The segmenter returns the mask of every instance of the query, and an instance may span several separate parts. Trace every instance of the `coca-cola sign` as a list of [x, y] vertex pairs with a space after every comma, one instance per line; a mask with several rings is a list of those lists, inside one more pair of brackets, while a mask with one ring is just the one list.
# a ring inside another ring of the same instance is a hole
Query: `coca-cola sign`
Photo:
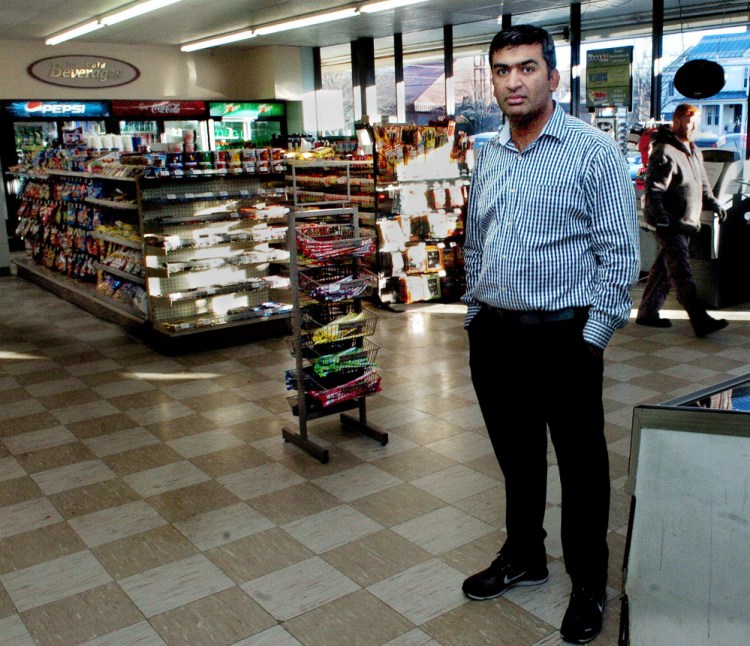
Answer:
[[28, 73], [36, 79], [49, 84], [66, 87], [89, 89], [108, 88], [127, 84], [136, 80], [140, 75], [138, 68], [126, 62], [106, 57], [86, 55], [69, 55], [41, 59], [31, 64], [28, 68]]
[[138, 100], [134, 101], [111, 101], [112, 114], [117, 117], [166, 118], [203, 118], [206, 114], [207, 107], [204, 101], [154, 100]]

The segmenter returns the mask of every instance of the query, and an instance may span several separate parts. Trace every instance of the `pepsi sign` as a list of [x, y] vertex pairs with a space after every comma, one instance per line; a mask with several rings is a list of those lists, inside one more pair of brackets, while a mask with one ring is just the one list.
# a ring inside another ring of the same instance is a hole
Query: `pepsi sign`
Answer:
[[14, 117], [35, 118], [62, 118], [109, 117], [109, 108], [107, 102], [95, 101], [51, 101], [29, 100], [27, 101], [11, 101], [6, 106], [6, 112]]

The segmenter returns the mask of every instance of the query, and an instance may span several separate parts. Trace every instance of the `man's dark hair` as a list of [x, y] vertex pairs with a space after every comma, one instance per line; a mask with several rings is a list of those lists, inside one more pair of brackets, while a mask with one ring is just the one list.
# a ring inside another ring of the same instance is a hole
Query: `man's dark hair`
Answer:
[[554, 42], [550, 34], [542, 28], [530, 25], [517, 25], [501, 31], [495, 35], [490, 45], [489, 52], [489, 59], [491, 64], [493, 54], [497, 51], [507, 47], [512, 47], [522, 45], [526, 45], [541, 44], [543, 58], [547, 66], [549, 75], [556, 67], [556, 55]]

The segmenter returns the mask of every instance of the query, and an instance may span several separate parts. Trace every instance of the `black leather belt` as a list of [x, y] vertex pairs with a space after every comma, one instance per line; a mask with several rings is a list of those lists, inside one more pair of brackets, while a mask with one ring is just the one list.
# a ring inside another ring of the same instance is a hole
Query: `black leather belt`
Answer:
[[521, 310], [511, 310], [494, 307], [486, 304], [482, 304], [482, 309], [503, 320], [521, 325], [536, 325], [559, 322], [586, 319], [589, 307], [572, 307], [554, 311], [536, 310], [525, 311]]

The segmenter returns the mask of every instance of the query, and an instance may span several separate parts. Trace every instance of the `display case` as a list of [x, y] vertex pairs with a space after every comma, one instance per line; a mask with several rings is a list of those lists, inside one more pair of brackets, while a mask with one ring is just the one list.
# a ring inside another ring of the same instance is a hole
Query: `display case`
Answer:
[[388, 199], [381, 199], [377, 222], [378, 239], [379, 297], [383, 303], [406, 303], [439, 299], [456, 301], [465, 291], [463, 260], [463, 243], [469, 180], [466, 168], [454, 154], [452, 127], [381, 126], [373, 129], [378, 165], [378, 192]]
[[18, 233], [24, 240], [28, 258], [15, 260], [19, 274], [71, 301], [121, 325], [169, 338], [288, 317], [291, 310], [286, 242], [286, 208], [278, 203], [286, 200], [286, 189], [272, 187], [282, 176], [223, 173], [145, 177], [143, 165], [99, 164], [97, 173], [47, 169], [24, 177], [19, 197]]
[[[287, 387], [297, 392], [289, 398], [289, 404], [298, 421], [298, 429], [284, 428], [282, 434], [284, 439], [300, 447], [324, 463], [329, 462], [329, 451], [308, 438], [308, 420], [339, 413], [343, 427], [369, 435], [384, 445], [388, 442], [388, 434], [367, 422], [366, 398], [380, 391], [380, 377], [374, 369], [378, 348], [370, 339], [375, 330], [378, 315], [362, 306], [362, 298], [369, 296], [376, 287], [376, 276], [361, 265], [361, 258], [371, 254], [374, 248], [374, 237], [360, 230], [356, 208], [304, 210], [292, 210], [289, 215], [290, 274], [293, 298], [292, 329], [289, 345], [295, 360], [295, 369], [286, 372]], [[353, 409], [358, 411], [356, 417], [346, 412]]]
[[721, 645], [741, 643], [750, 632], [750, 615], [747, 611], [747, 592], [750, 588], [750, 508], [747, 501], [750, 488], [750, 374], [658, 405], [638, 406], [634, 409], [629, 475], [626, 490], [633, 495], [624, 564], [620, 645], [647, 646], [654, 644]]

